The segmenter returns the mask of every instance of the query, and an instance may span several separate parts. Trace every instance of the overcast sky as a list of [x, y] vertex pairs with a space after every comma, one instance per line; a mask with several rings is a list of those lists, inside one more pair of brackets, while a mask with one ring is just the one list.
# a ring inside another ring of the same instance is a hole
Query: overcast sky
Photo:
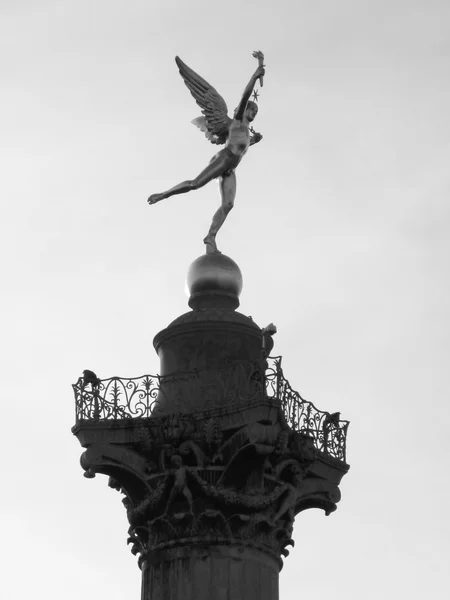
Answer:
[[354, 600], [448, 598], [450, 552], [449, 411], [450, 133], [450, 5], [448, 0], [231, 0], [221, 3], [210, 0], [0, 0], [0, 116], [3, 369], [1, 535], [2, 597], [80, 600], [140, 598], [140, 573], [126, 543], [128, 521], [119, 496], [102, 476], [87, 481], [79, 465], [80, 446], [69, 430], [75, 421], [71, 385], [86, 367], [105, 377], [159, 372], [152, 337], [188, 308], [183, 284], [189, 263], [205, 251], [202, 241], [219, 200], [216, 181], [201, 190], [148, 207], [146, 197], [200, 173], [216, 150], [189, 122], [200, 113], [173, 63], [177, 54], [219, 90], [232, 112], [256, 64], [252, 50], [265, 51], [266, 72], [255, 129], [265, 137], [239, 165], [237, 203], [218, 238], [219, 248], [238, 262], [245, 278], [240, 310], [265, 327], [271, 320], [278, 326], [274, 354], [282, 354], [285, 373], [294, 388], [318, 407], [349, 419], [348, 458], [352, 468], [341, 484], [342, 502], [329, 518], [317, 509], [302, 513], [296, 520], [295, 545], [280, 576], [281, 600], [306, 597]]

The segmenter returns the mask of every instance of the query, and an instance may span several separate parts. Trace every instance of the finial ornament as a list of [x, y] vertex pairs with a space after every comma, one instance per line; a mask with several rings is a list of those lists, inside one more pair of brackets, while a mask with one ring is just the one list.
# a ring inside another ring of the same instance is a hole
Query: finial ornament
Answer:
[[207, 253], [217, 252], [216, 235], [233, 207], [236, 193], [236, 179], [235, 170], [250, 146], [261, 141], [262, 135], [258, 133], [250, 126], [258, 111], [258, 106], [250, 98], [252, 94], [256, 102], [259, 93], [253, 90], [257, 81], [263, 86], [263, 78], [265, 73], [264, 56], [261, 51], [256, 51], [252, 54], [258, 61], [258, 66], [247, 85], [232, 118], [228, 116], [227, 106], [221, 95], [207, 82], [189, 67], [177, 56], [175, 60], [183, 80], [202, 111], [202, 116], [191, 121], [202, 131], [211, 143], [226, 146], [214, 155], [209, 164], [195, 179], [184, 181], [164, 192], [151, 195], [148, 199], [149, 204], [153, 204], [177, 194], [182, 194], [201, 188], [213, 179], [218, 178], [221, 198], [221, 205], [214, 215], [208, 233], [204, 239]]

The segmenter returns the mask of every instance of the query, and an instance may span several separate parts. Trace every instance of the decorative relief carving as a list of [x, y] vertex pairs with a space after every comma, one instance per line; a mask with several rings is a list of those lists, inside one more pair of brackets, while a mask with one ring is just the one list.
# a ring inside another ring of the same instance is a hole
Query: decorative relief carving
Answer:
[[222, 431], [220, 420], [193, 415], [171, 415], [164, 418], [141, 420], [132, 444], [125, 448], [105, 444], [89, 448], [82, 457], [82, 465], [88, 474], [105, 473], [110, 475], [109, 485], [125, 495], [124, 501], [130, 525], [129, 538], [133, 553], [143, 555], [156, 550], [188, 543], [219, 543], [251, 545], [277, 556], [288, 554], [287, 546], [293, 545], [292, 531], [295, 514], [306, 507], [317, 506], [331, 512], [339, 498], [338, 487], [310, 474], [309, 469], [317, 457], [317, 451], [311, 438], [288, 429], [281, 423], [252, 422]]

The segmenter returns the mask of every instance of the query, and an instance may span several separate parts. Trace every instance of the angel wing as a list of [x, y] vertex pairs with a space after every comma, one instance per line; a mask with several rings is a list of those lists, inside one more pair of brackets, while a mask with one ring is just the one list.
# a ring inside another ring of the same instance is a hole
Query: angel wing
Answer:
[[231, 120], [228, 116], [228, 111], [226, 103], [220, 94], [207, 82], [190, 68], [177, 56], [175, 60], [180, 73], [192, 95], [202, 110], [203, 116], [197, 118], [192, 121], [198, 127], [205, 132], [206, 137], [214, 144], [224, 144], [227, 138]]

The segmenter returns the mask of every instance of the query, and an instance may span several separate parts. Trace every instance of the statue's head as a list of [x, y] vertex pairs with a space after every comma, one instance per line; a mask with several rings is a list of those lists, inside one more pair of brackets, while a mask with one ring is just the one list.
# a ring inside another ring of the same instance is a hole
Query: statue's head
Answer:
[[174, 455], [171, 457], [171, 461], [172, 465], [176, 468], [179, 468], [183, 466], [183, 462], [181, 457], [178, 455]]
[[254, 102], [250, 100], [247, 103], [245, 113], [246, 116], [248, 121], [251, 122], [254, 120], [258, 112], [258, 105]]

